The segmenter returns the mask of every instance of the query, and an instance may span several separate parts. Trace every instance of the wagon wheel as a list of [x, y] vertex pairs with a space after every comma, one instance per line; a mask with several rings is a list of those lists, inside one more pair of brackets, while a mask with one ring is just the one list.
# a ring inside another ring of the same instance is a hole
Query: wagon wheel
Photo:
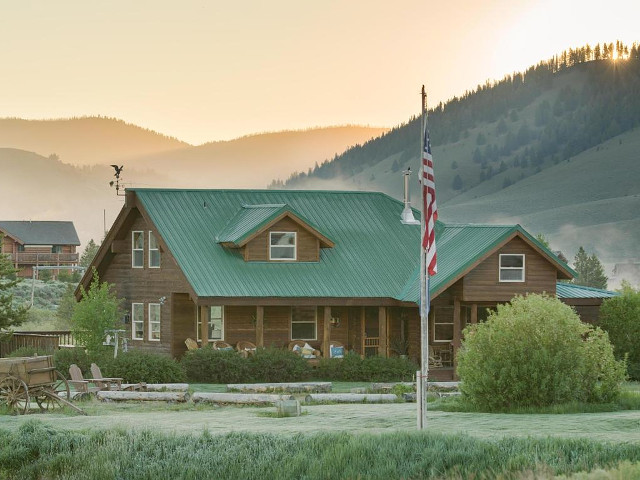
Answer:
[[29, 408], [29, 398], [28, 387], [25, 382], [18, 378], [10, 375], [0, 380], [0, 406], [6, 406], [10, 409], [20, 414], [25, 414]]
[[[60, 406], [64, 405], [64, 402], [60, 401], [62, 397], [68, 401], [70, 400], [70, 391], [68, 382], [64, 376], [57, 370], [55, 370], [55, 380], [51, 385], [47, 386], [41, 387], [39, 392], [35, 398], [38, 405], [42, 411], [47, 411], [53, 409], [56, 404]], [[63, 397], [60, 396], [62, 393]]]

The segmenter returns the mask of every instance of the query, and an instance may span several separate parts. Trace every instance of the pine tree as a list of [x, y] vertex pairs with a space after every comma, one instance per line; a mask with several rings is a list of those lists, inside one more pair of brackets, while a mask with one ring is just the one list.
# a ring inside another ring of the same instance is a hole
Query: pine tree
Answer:
[[606, 289], [608, 279], [604, 272], [604, 268], [602, 264], [595, 254], [588, 256], [586, 252], [581, 245], [574, 259], [574, 268], [578, 274], [578, 277], [574, 280], [574, 284], [596, 288]]
[[463, 182], [460, 176], [461, 175], [456, 175], [453, 181], [452, 188], [457, 191], [457, 190], [461, 190], [463, 187]]
[[[27, 307], [19, 307], [14, 304], [12, 291], [20, 280], [15, 277], [16, 271], [7, 256], [0, 254], [0, 332], [23, 323], [26, 319]], [[3, 236], [0, 234], [0, 245], [3, 241]]]
[[99, 248], [99, 245], [95, 243], [93, 239], [90, 239], [80, 257], [79, 265], [83, 267], [88, 268], [95, 256]]

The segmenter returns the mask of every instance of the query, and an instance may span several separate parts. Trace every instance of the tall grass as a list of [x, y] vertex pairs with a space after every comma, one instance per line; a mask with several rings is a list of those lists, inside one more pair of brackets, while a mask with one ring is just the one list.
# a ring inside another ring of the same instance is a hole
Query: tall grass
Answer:
[[522, 472], [546, 469], [556, 474], [591, 471], [595, 468], [612, 468], [625, 461], [640, 462], [640, 445], [607, 444], [575, 439], [508, 439], [488, 441], [461, 435], [445, 435], [419, 432], [372, 435], [368, 434], [328, 433], [284, 436], [237, 433], [216, 436], [206, 433], [188, 436], [167, 435], [148, 431], [103, 430], [83, 432], [59, 431], [35, 421], [29, 421], [14, 432], [0, 430], [0, 478], [15, 479], [115, 479], [124, 478], [147, 479], [191, 479], [214, 478], [236, 479], [365, 478], [379, 479], [398, 478], [440, 478], [455, 477], [494, 478], [501, 475], [509, 477]]

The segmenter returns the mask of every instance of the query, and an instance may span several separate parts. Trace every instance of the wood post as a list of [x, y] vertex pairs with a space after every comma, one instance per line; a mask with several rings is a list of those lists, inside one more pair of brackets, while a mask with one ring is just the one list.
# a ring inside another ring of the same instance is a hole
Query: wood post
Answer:
[[200, 306], [200, 310], [201, 330], [200, 334], [201, 340], [201, 346], [204, 347], [209, 344], [208, 331], [209, 322], [210, 314], [210, 307], [206, 306]]
[[454, 376], [454, 380], [457, 380], [457, 373], [456, 375], [457, 367], [457, 352], [461, 344], [461, 314], [460, 301], [458, 297], [454, 297], [453, 324], [453, 358]]
[[323, 333], [322, 352], [324, 358], [330, 358], [330, 347], [331, 326], [330, 322], [331, 318], [331, 306], [324, 306], [323, 327]]
[[379, 334], [379, 355], [386, 357], [388, 354], [387, 347], [388, 343], [387, 322], [386, 307], [380, 305], [378, 314]]
[[256, 347], [264, 347], [264, 306], [256, 306]]
[[474, 304], [471, 305], [470, 319], [470, 323], [473, 324], [477, 324], [478, 314], [478, 305], [474, 303]]

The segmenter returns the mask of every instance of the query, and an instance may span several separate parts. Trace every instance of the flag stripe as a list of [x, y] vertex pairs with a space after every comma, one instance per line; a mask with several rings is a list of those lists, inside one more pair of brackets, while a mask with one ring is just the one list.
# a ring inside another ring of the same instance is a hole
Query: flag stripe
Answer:
[[425, 225], [424, 236], [422, 240], [422, 246], [425, 251], [427, 272], [430, 277], [437, 273], [437, 260], [435, 238], [435, 223], [438, 217], [435, 190], [435, 182], [430, 140], [428, 127], [425, 124], [422, 173], [423, 217], [425, 220]]

